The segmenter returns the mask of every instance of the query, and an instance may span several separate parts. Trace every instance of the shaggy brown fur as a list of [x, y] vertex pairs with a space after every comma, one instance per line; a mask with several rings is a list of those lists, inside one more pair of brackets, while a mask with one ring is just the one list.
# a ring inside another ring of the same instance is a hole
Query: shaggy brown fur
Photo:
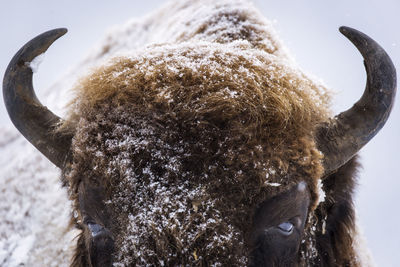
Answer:
[[[111, 228], [114, 234], [116, 245], [115, 260], [120, 265], [217, 265], [230, 266], [247, 264], [248, 252], [246, 244], [254, 212], [260, 203], [302, 181], [306, 181], [311, 195], [310, 216], [298, 260], [302, 265], [356, 266], [351, 234], [354, 229], [351, 197], [355, 160], [349, 163], [327, 179], [324, 187], [328, 199], [318, 207], [318, 181], [323, 173], [322, 156], [316, 148], [313, 134], [317, 124], [327, 119], [327, 96], [323, 87], [315, 83], [298, 70], [291, 67], [284, 57], [277, 57], [279, 46], [267, 45], [276, 43], [257, 18], [249, 17], [249, 11], [231, 10], [227, 7], [225, 12], [219, 12], [196, 30], [195, 34], [183, 33], [179, 42], [172, 44], [162, 44], [149, 47], [132, 56], [116, 58], [106, 66], [99, 68], [80, 82], [68, 125], [76, 130], [73, 146], [74, 162], [70, 169], [64, 172], [77, 213], [76, 224], [82, 226], [82, 215], [79, 208], [78, 189], [81, 183], [104, 186], [105, 204], [112, 213]], [[87, 262], [84, 235], [79, 237], [73, 266], [84, 266]], [[222, 27], [224, 32], [211, 42], [206, 39]]]

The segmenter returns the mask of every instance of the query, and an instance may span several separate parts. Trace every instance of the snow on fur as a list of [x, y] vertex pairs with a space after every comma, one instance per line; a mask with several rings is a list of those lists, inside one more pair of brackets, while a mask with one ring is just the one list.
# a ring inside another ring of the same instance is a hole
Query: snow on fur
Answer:
[[[219, 266], [247, 264], [248, 252], [244, 241], [251, 225], [245, 218], [252, 218], [252, 212], [263, 201], [303, 179], [307, 180], [314, 204], [318, 198], [317, 180], [322, 174], [321, 156], [312, 140], [313, 126], [326, 119], [326, 103], [325, 88], [308, 78], [289, 61], [269, 26], [250, 5], [242, 1], [220, 1], [211, 7], [199, 1], [189, 1], [178, 8], [175, 24], [186, 25], [175, 38], [162, 43], [150, 45], [114, 59], [82, 79], [78, 86], [68, 124], [77, 130], [73, 143], [74, 165], [66, 176], [70, 183], [73, 202], [78, 201], [77, 188], [83, 177], [90, 177], [91, 183], [107, 185], [107, 202], [114, 214], [116, 255], [115, 266], [136, 265], [172, 265], [201, 263]], [[307, 258], [315, 254], [308, 251], [314, 247], [308, 242], [314, 238], [305, 239], [303, 247]], [[284, 186], [272, 187], [267, 185], [278, 183]], [[78, 210], [77, 222], [83, 221]]]
[[[250, 80], [259, 86], [264, 82], [276, 82], [288, 75], [293, 76], [283, 80], [299, 89], [288, 93], [292, 99], [309, 98], [317, 109], [326, 104], [322, 86], [310, 80], [299, 71], [287, 55], [269, 22], [263, 18], [248, 1], [188, 1], [170, 1], [164, 7], [141, 19], [135, 19], [122, 26], [115, 27], [81, 64], [54, 86], [58, 90], [49, 90], [48, 98], [60, 100], [59, 94], [65, 94], [78, 75], [92, 66], [107, 64], [103, 68], [107, 75], [94, 77], [104, 85], [104, 78], [119, 82], [115, 87], [122, 87], [127, 75], [153, 82], [154, 93], [150, 103], [159, 102], [165, 107], [174, 106], [178, 96], [167, 86], [160, 86], [154, 75], [161, 74], [151, 68], [164, 67], [163, 73], [178, 80], [187, 75], [186, 68], [198, 75], [202, 74], [202, 66], [212, 64], [208, 75], [221, 75], [221, 70], [236, 70], [236, 83], [242, 83]], [[196, 238], [205, 236], [202, 244], [209, 246], [211, 254], [230, 255], [232, 244], [238, 245], [235, 252], [237, 256], [229, 261], [242, 264], [246, 261], [241, 250], [243, 239], [240, 225], [219, 214], [218, 202], [207, 184], [210, 173], [204, 172], [206, 179], [201, 184], [180, 178], [173, 183], [165, 183], [164, 179], [184, 175], [182, 161], [186, 156], [187, 142], [172, 144], [152, 131], [155, 125], [144, 123], [140, 125], [126, 114], [126, 110], [116, 108], [104, 99], [113, 99], [117, 102], [125, 98], [124, 91], [116, 98], [109, 93], [116, 89], [107, 88], [99, 93], [90, 92], [90, 87], [74, 107], [70, 120], [83, 126], [78, 130], [78, 135], [88, 137], [87, 132], [97, 128], [103, 119], [116, 127], [110, 132], [103, 132], [107, 140], [100, 149], [94, 142], [84, 143], [82, 138], [74, 143], [77, 148], [81, 144], [84, 151], [100, 161], [99, 167], [107, 167], [108, 178], [116, 177], [117, 171], [121, 178], [117, 181], [107, 204], [123, 212], [119, 219], [127, 223], [118, 241], [117, 267], [133, 261], [144, 266], [151, 258], [154, 264], [162, 265], [169, 263], [155, 255], [163, 246], [142, 249], [142, 242], [152, 235], [161, 239], [174, 237], [178, 250], [169, 252], [187, 256], [188, 261], [200, 261], [206, 256], [197, 247]], [[54, 167], [15, 132], [1, 130], [1, 149], [16, 158], [11, 162], [7, 159], [2, 160], [2, 176], [1, 183], [4, 199], [0, 208], [0, 216], [11, 219], [0, 223], [0, 264], [8, 266], [39, 264], [49, 266], [62, 266], [71, 255], [71, 238], [77, 234], [67, 230], [67, 211], [70, 205], [56, 178], [58, 174]], [[270, 194], [277, 193], [291, 182], [276, 179], [282, 168], [288, 171], [287, 164], [272, 166], [260, 160], [258, 168], [262, 183]], [[236, 69], [220, 63], [215, 66], [215, 55], [245, 58], [252, 66], [274, 68], [279, 77], [268, 77], [263, 82], [245, 67]], [[210, 95], [239, 103], [246, 92], [238, 90], [237, 85], [220, 88]], [[134, 170], [131, 164], [133, 150], [140, 154], [146, 149], [154, 163]], [[100, 102], [115, 111], [108, 114], [104, 111], [95, 119], [84, 111]], [[245, 169], [232, 169], [234, 179], [245, 177]], [[207, 231], [216, 231], [221, 233], [216, 240], [208, 240]], [[221, 155], [227, 162], [234, 160], [234, 154], [224, 151]], [[165, 176], [154, 173], [155, 164], [162, 164]], [[319, 160], [320, 155], [310, 152], [309, 156], [300, 161]], [[146, 176], [145, 188], [139, 188], [137, 184], [139, 177]], [[224, 148], [224, 141], [230, 145], [234, 140], [229, 138], [218, 143]], [[304, 143], [295, 149], [309, 146], [311, 141], [305, 138]], [[317, 200], [317, 180], [311, 183]], [[113, 159], [104, 161], [105, 153], [113, 153]], [[209, 163], [209, 172], [222, 167]], [[254, 142], [253, 147], [255, 152], [264, 148]], [[73, 114], [86, 115], [80, 122]], [[257, 203], [262, 196], [255, 194], [253, 204]], [[301, 88], [309, 88], [310, 84], [314, 89], [304, 93]], [[132, 131], [132, 126], [140, 126], [138, 132]], [[261, 115], [269, 108], [261, 106]], [[193, 228], [181, 229], [186, 223]], [[132, 206], [132, 199], [136, 200], [138, 205]], [[114, 56], [124, 56], [110, 61]], [[207, 76], [200, 80], [207, 83]], [[140, 194], [133, 198], [132, 192]], [[164, 233], [165, 228], [172, 232]], [[14, 203], [11, 207], [5, 203]], [[222, 264], [214, 260], [215, 265]]]

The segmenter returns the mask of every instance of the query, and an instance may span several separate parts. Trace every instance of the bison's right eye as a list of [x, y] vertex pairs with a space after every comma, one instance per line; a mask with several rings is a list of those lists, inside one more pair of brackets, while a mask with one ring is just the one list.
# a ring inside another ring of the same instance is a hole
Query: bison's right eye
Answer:
[[281, 233], [285, 235], [289, 235], [292, 234], [294, 226], [292, 223], [288, 222], [284, 222], [280, 224], [277, 227]]

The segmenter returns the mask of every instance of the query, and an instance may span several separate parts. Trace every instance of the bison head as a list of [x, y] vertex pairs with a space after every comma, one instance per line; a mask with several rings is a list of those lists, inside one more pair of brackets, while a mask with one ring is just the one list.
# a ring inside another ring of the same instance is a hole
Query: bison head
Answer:
[[[4, 78], [3, 91], [6, 106], [13, 123], [24, 136], [53, 163], [63, 170], [64, 181], [68, 185], [75, 212], [74, 222], [81, 230], [74, 265], [109, 266], [113, 264], [128, 265], [233, 264], [257, 266], [294, 265], [304, 263], [315, 254], [316, 240], [312, 227], [322, 227], [313, 214], [318, 200], [318, 181], [336, 174], [384, 125], [392, 108], [396, 85], [395, 69], [389, 57], [377, 43], [364, 34], [343, 26], [340, 31], [352, 41], [364, 57], [368, 78], [364, 94], [352, 108], [329, 119], [323, 107], [319, 107], [307, 91], [323, 97], [315, 85], [293, 70], [277, 76], [277, 70], [285, 70], [286, 66], [280, 61], [237, 44], [238, 53], [226, 60], [228, 54], [220, 44], [197, 53], [194, 47], [176, 47], [160, 57], [156, 46], [149, 57], [121, 58], [98, 70], [81, 84], [84, 89], [77, 100], [78, 106], [66, 123], [41, 104], [35, 95], [32, 84], [32, 71], [27, 63], [46, 50], [54, 41], [65, 33], [65, 29], [52, 30], [36, 37], [19, 50], [9, 65]], [[181, 61], [189, 59], [195, 66], [191, 70], [179, 65]], [[161, 70], [146, 73], [151, 68]], [[206, 57], [209, 61], [200, 63]]]

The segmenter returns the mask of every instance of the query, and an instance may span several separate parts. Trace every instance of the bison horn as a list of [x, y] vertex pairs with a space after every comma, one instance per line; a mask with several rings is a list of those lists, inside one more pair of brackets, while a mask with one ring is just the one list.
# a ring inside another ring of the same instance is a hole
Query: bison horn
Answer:
[[348, 38], [357, 48], [363, 56], [367, 75], [367, 81], [366, 88], [361, 98], [348, 110], [343, 112], [324, 123], [318, 126], [316, 133], [317, 143], [319, 149], [324, 155], [325, 176], [332, 173], [349, 160], [369, 141], [374, 137], [383, 126], [387, 120], [392, 108], [396, 91], [396, 70], [391, 60], [383, 48], [368, 36], [354, 29], [347, 27], [341, 27], [340, 32]]
[[5, 73], [3, 84], [3, 96], [8, 113], [13, 123], [25, 138], [30, 142], [53, 163], [58, 167], [63, 168], [68, 157], [72, 138], [72, 136], [56, 132], [56, 127], [63, 121], [39, 102], [33, 89], [32, 78], [33, 73], [29, 63], [36, 57], [45, 52], [52, 43], [68, 31], [65, 29], [54, 29], [38, 36], [27, 43], [18, 51], [9, 64]]

